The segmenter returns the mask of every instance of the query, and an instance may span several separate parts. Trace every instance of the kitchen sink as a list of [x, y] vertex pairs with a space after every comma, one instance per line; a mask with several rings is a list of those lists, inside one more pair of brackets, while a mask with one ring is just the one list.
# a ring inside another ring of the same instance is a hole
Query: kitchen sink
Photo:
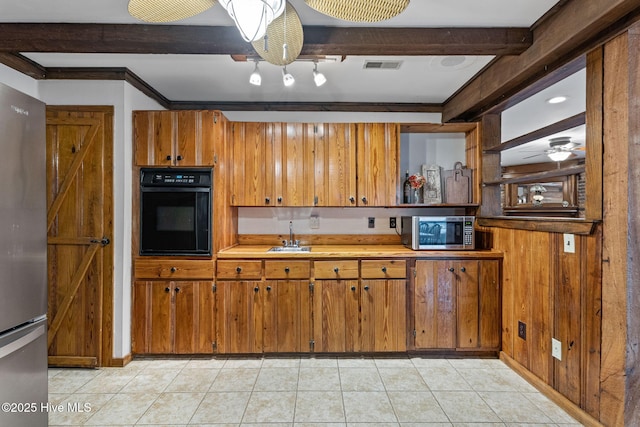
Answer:
[[294, 253], [299, 252], [309, 252], [311, 249], [311, 247], [305, 246], [276, 246], [278, 247], [273, 247], [268, 250], [270, 252], [290, 252]]

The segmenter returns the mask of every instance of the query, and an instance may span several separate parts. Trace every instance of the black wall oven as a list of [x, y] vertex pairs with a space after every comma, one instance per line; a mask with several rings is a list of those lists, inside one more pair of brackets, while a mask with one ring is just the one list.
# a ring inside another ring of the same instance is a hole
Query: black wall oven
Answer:
[[211, 256], [212, 180], [212, 170], [199, 168], [181, 169], [160, 169], [142, 168], [140, 176], [140, 255], [162, 255]]

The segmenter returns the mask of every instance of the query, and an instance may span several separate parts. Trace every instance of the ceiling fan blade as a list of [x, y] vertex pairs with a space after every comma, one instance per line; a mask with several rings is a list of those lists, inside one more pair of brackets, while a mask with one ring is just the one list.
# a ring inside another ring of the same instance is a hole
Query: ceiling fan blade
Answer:
[[128, 11], [131, 16], [146, 22], [171, 22], [191, 17], [207, 10], [216, 4], [216, 0], [129, 0], [128, 7]]
[[326, 15], [339, 19], [355, 22], [376, 22], [389, 19], [403, 12], [409, 4], [410, 0], [304, 0], [308, 5], [315, 10]]
[[523, 160], [526, 159], [532, 158], [545, 155], [546, 154], [536, 154], [528, 156], [522, 158]]
[[586, 147], [584, 146], [578, 146], [571, 149], [573, 151], [586, 151]]
[[[265, 36], [258, 40], [252, 42], [252, 46], [259, 56], [269, 63], [280, 66], [285, 66], [295, 61], [299, 56], [303, 46], [304, 33], [301, 21], [294, 7], [287, 1], [285, 12], [272, 21], [268, 27]], [[285, 52], [285, 43], [286, 45], [286, 55]]]

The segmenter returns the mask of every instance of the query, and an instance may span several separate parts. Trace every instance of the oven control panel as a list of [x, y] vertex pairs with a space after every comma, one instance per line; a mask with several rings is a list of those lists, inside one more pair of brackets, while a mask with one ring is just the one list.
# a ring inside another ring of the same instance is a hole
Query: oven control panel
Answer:
[[211, 170], [194, 169], [188, 170], [166, 169], [141, 169], [141, 186], [211, 186]]

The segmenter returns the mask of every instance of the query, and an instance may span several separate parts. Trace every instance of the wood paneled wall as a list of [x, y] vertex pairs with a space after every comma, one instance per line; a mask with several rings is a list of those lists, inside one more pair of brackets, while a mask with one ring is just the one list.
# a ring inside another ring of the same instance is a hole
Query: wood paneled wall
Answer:
[[[600, 279], [601, 251], [601, 232], [599, 227], [594, 235], [586, 236], [575, 235], [575, 253], [564, 253], [563, 234], [496, 228], [492, 228], [494, 248], [504, 252], [502, 300], [503, 314], [502, 349], [504, 353], [594, 417], [599, 419], [601, 291]], [[551, 357], [551, 338], [559, 340], [562, 344], [562, 361]], [[526, 323], [526, 340], [518, 337], [518, 322]]]

